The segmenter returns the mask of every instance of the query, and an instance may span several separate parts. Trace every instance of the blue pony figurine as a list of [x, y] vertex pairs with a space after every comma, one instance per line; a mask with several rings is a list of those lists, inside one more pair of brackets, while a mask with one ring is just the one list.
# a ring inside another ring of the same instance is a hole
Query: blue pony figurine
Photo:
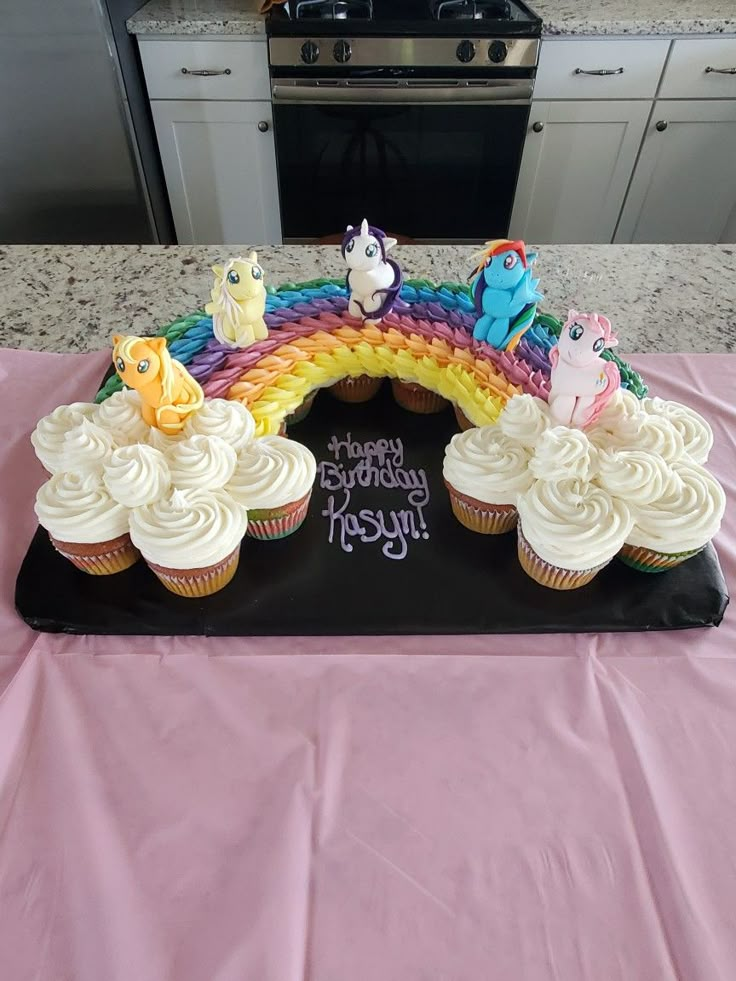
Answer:
[[532, 278], [532, 266], [537, 256], [536, 252], [527, 253], [523, 242], [502, 239], [486, 243], [486, 249], [478, 256], [481, 260], [474, 274], [471, 288], [478, 318], [473, 331], [475, 340], [484, 341], [499, 350], [514, 350], [523, 334], [533, 323], [537, 304], [544, 297], [537, 290], [539, 280]]

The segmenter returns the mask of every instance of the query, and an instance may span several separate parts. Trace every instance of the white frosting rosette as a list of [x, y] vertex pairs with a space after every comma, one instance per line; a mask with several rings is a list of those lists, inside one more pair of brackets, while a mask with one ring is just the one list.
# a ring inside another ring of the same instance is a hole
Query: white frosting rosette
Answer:
[[147, 439], [147, 444], [158, 450], [168, 457], [176, 445], [186, 438], [183, 430], [175, 434], [168, 434], [153, 426], [149, 428]]
[[529, 471], [530, 454], [527, 448], [520, 443], [503, 435], [496, 425], [487, 425], [456, 434], [446, 448], [443, 469], [444, 480], [457, 492], [487, 504], [506, 505], [515, 505], [518, 494], [530, 488], [533, 478]]
[[675, 477], [673, 470], [662, 457], [643, 450], [621, 450], [609, 449], [598, 452], [598, 471], [596, 482], [613, 496], [622, 498], [633, 508], [651, 503], [666, 494], [669, 484]]
[[656, 397], [651, 399], [646, 397], [642, 402], [642, 409], [647, 414], [666, 418], [682, 436], [684, 444], [684, 450], [693, 461], [699, 464], [706, 463], [713, 444], [713, 432], [707, 421], [700, 415], [690, 408], [677, 402], [665, 400]]
[[572, 478], [576, 478], [585, 481], [590, 480], [595, 470], [596, 464], [597, 452], [585, 433], [579, 430], [565, 426], [556, 426], [546, 430], [540, 437], [529, 465], [530, 473], [537, 479], [557, 481]]
[[124, 389], [111, 395], [95, 408], [94, 423], [111, 433], [118, 446], [145, 442], [148, 435], [149, 426], [143, 419], [141, 409], [141, 400], [138, 393], [132, 389]]
[[178, 489], [186, 489], [215, 490], [223, 488], [230, 480], [235, 470], [237, 458], [234, 448], [218, 436], [194, 435], [177, 443], [171, 450], [168, 457], [172, 485]]
[[672, 467], [676, 479], [669, 482], [663, 495], [652, 503], [635, 507], [634, 511], [635, 523], [627, 538], [627, 544], [670, 555], [698, 550], [707, 544], [719, 530], [725, 507], [725, 494], [719, 483], [707, 470], [695, 463], [677, 463]]
[[643, 416], [641, 402], [633, 393], [626, 389], [620, 387], [610, 399], [602, 411], [596, 422], [597, 426], [624, 437], [631, 438], [636, 436]]
[[514, 396], [507, 401], [499, 417], [497, 425], [503, 435], [527, 447], [534, 447], [542, 433], [547, 429], [550, 424], [548, 405], [542, 400], [528, 394]]
[[642, 412], [640, 423], [635, 436], [622, 431], [608, 432], [596, 426], [587, 433], [591, 442], [598, 450], [614, 449], [638, 450], [659, 455], [668, 463], [673, 464], [685, 456], [684, 442], [681, 434], [668, 418], [663, 416], [649, 415]]
[[242, 449], [254, 438], [256, 426], [253, 416], [242, 403], [219, 398], [205, 399], [203, 407], [187, 419], [184, 426], [184, 437], [195, 435], [217, 436], [222, 439], [238, 452]]
[[68, 430], [65, 436], [61, 456], [61, 471], [81, 474], [92, 473], [101, 476], [104, 465], [109, 459], [116, 446], [115, 442], [111, 434], [85, 417], [79, 424]]
[[143, 444], [135, 444], [122, 447], [114, 451], [104, 468], [104, 483], [114, 500], [128, 508], [134, 508], [155, 502], [167, 494], [171, 485], [171, 476], [165, 456], [153, 447]]
[[557, 482], [539, 480], [535, 482], [527, 493], [520, 496], [517, 504], [523, 536], [541, 559], [552, 566], [571, 571], [584, 571], [598, 567], [608, 562], [620, 551], [630, 531], [633, 519], [627, 505], [594, 484], [577, 479], [568, 479]]
[[94, 403], [75, 402], [69, 405], [59, 406], [51, 413], [40, 420], [31, 436], [31, 441], [39, 460], [49, 473], [53, 474], [61, 470], [61, 461], [66, 433], [80, 424], [85, 419], [93, 419], [97, 409]]
[[59, 473], [41, 486], [36, 496], [35, 511], [40, 524], [57, 540], [70, 543], [93, 544], [108, 542], [127, 533], [129, 511], [111, 497], [99, 476], [93, 474]]
[[146, 560], [163, 567], [175, 569], [200, 569], [216, 565], [232, 553], [240, 544], [247, 528], [247, 512], [222, 490], [174, 490], [170, 495], [144, 507], [134, 509], [130, 514], [130, 537]]
[[265, 436], [252, 441], [243, 448], [238, 455], [235, 471], [227, 487], [228, 492], [245, 508], [257, 510], [276, 508], [298, 501], [311, 491], [316, 472], [316, 461], [310, 450], [293, 440], [278, 436]]

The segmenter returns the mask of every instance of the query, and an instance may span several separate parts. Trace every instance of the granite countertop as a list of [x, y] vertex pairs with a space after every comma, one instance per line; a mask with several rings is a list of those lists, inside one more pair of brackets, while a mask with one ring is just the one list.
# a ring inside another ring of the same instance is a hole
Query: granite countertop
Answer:
[[[112, 332], [146, 334], [182, 315], [201, 309], [209, 297], [212, 281], [210, 266], [231, 254], [246, 253], [250, 247], [127, 246], [0, 246], [0, 346], [55, 352], [85, 352], [109, 347]], [[621, 338], [622, 352], [736, 352], [736, 246], [601, 246], [544, 246], [536, 265], [545, 297], [540, 309], [560, 317], [571, 307], [608, 314]], [[336, 246], [284, 246], [259, 249], [259, 258], [272, 285], [321, 277], [341, 277], [346, 269]], [[437, 281], [464, 281], [472, 267], [473, 248], [462, 246], [403, 246], [393, 252], [408, 278], [424, 277]]]
[[[736, 6], [733, 0], [585, 0], [531, 0], [530, 4], [542, 18], [544, 35], [660, 35], [736, 33]], [[130, 34], [200, 35], [243, 35], [264, 34], [264, 18], [257, 13], [261, 0], [151, 0], [127, 21]]]

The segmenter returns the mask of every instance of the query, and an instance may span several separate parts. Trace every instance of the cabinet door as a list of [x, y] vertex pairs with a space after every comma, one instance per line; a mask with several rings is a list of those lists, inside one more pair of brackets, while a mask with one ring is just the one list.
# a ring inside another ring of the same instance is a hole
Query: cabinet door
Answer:
[[736, 101], [677, 101], [661, 100], [656, 103], [616, 236], [616, 242], [653, 243], [716, 243], [736, 240]]
[[281, 242], [281, 232], [271, 109], [270, 102], [229, 102], [152, 100], [151, 107], [179, 244], [277, 244]]
[[511, 235], [536, 244], [611, 243], [645, 128], [651, 104], [647, 102], [625, 101], [596, 101], [542, 102], [532, 105], [511, 225]]

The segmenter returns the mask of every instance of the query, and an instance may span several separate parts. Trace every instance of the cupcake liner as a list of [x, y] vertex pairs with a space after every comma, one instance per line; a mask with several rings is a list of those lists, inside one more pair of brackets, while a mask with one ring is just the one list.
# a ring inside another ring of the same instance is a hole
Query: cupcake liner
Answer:
[[461, 431], [465, 432], [472, 428], [475, 428], [475, 424], [469, 420], [462, 410], [454, 403], [453, 407], [458, 425]]
[[420, 414], [432, 414], [442, 411], [448, 405], [448, 401], [441, 396], [417, 384], [402, 381], [398, 379], [392, 379], [392, 387], [394, 398], [399, 405], [407, 410]]
[[296, 531], [305, 520], [311, 495], [311, 490], [301, 499], [278, 508], [248, 510], [248, 525], [246, 534], [258, 540], [274, 540], [286, 537]]
[[89, 544], [64, 542], [49, 536], [54, 548], [79, 569], [91, 575], [110, 575], [123, 571], [136, 563], [140, 557], [140, 552], [132, 543], [128, 533], [106, 542]]
[[579, 571], [564, 569], [546, 562], [540, 558], [525, 538], [520, 523], [518, 529], [518, 555], [521, 566], [530, 577], [542, 586], [558, 590], [570, 590], [579, 588], [586, 585], [592, 581], [600, 570], [608, 564], [607, 561], [591, 569]]
[[701, 552], [706, 546], [697, 549], [678, 553], [663, 553], [651, 549], [625, 544], [617, 557], [627, 565], [642, 572], [649, 573], [663, 572], [675, 567]]
[[503, 534], [513, 530], [517, 526], [518, 514], [516, 507], [512, 505], [489, 504], [460, 493], [448, 483], [446, 483], [450, 496], [451, 506], [454, 514], [460, 523], [470, 530], [481, 534], [492, 535]]
[[362, 375], [357, 377], [345, 377], [331, 386], [330, 391], [340, 401], [355, 403], [361, 403], [372, 399], [378, 392], [384, 379], [372, 377], [368, 375]]
[[284, 427], [297, 424], [305, 419], [308, 415], [311, 409], [317, 394], [317, 389], [308, 395], [299, 407], [290, 414], [286, 419], [284, 423]]
[[214, 594], [226, 586], [232, 579], [238, 567], [240, 548], [239, 544], [235, 550], [217, 564], [198, 569], [175, 569], [159, 566], [147, 559], [147, 563], [160, 581], [170, 592], [188, 598], [198, 598]]

